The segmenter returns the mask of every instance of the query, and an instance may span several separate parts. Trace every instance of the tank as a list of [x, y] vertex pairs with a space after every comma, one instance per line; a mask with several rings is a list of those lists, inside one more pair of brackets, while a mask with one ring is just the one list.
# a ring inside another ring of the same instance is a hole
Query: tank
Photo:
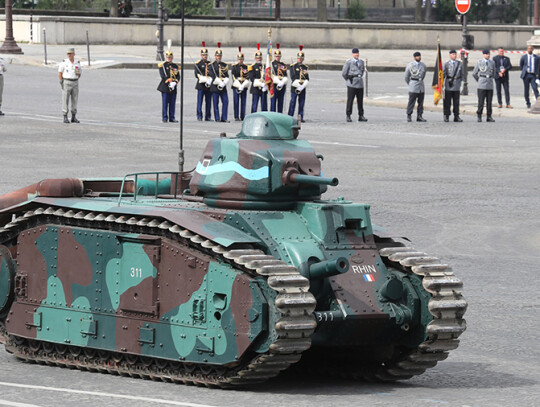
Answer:
[[209, 141], [194, 171], [138, 173], [110, 179], [48, 179], [0, 197], [0, 339], [8, 352], [25, 361], [160, 380], [226, 388], [262, 382], [290, 367], [360, 379], [388, 381], [408, 379], [434, 366], [458, 346], [460, 334], [465, 330], [466, 301], [462, 298], [462, 283], [449, 266], [372, 224], [369, 205], [344, 199], [321, 199], [327, 188], [338, 185], [337, 178], [322, 176], [321, 157], [307, 141], [298, 138], [300, 128], [294, 118], [276, 113], [256, 113], [245, 117], [240, 134]]

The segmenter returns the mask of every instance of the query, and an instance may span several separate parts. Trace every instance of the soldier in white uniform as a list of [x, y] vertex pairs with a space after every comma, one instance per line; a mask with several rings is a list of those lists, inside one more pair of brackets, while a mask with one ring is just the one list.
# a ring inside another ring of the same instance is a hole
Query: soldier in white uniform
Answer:
[[417, 111], [417, 122], [423, 122], [427, 121], [422, 117], [423, 111], [423, 106], [425, 93], [424, 82], [424, 78], [426, 74], [426, 68], [425, 64], [421, 62], [421, 56], [420, 52], [413, 53], [414, 61], [411, 61], [407, 66], [405, 70], [405, 80], [408, 85], [409, 95], [409, 100], [407, 108], [407, 121], [411, 123], [412, 119], [411, 118], [416, 101], [418, 102]]
[[2, 99], [3, 90], [4, 82], [4, 72], [6, 72], [7, 71], [5, 62], [4, 61], [1, 57], [0, 59], [0, 116], [2, 116], [5, 114], [1, 111]]
[[64, 120], [64, 123], [69, 123], [68, 116], [68, 104], [70, 98], [71, 100], [71, 123], [79, 123], [79, 121], [76, 117], [78, 96], [79, 90], [78, 85], [78, 81], [81, 75], [81, 66], [79, 61], [74, 59], [75, 53], [74, 48], [70, 48], [67, 52], [68, 58], [63, 61], [59, 66], [58, 73], [59, 78], [62, 89], [62, 108]]
[[490, 57], [490, 53], [489, 49], [483, 49], [483, 58], [478, 61], [473, 71], [472, 75], [478, 83], [477, 89], [478, 99], [478, 105], [477, 114], [478, 122], [482, 122], [482, 114], [484, 106], [484, 99], [486, 103], [487, 122], [494, 122], [492, 115], [492, 103], [494, 84], [495, 70], [495, 66], [493, 61], [489, 59]]

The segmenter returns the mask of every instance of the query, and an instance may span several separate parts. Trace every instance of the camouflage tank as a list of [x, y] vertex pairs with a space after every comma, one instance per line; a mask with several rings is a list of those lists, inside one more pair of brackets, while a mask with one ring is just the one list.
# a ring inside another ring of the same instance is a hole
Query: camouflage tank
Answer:
[[49, 179], [0, 197], [0, 339], [8, 352], [25, 361], [177, 382], [224, 387], [262, 382], [299, 361], [307, 369], [321, 368], [348, 377], [387, 381], [407, 379], [444, 360], [459, 343], [458, 337], [465, 329], [464, 313], [467, 305], [461, 294], [462, 283], [445, 263], [399, 242], [371, 223], [369, 205], [350, 202], [342, 198], [322, 201], [321, 195], [339, 180], [322, 176], [321, 159], [306, 140], [298, 140], [299, 127], [291, 117], [274, 113], [258, 113], [247, 116], [237, 137], [210, 140], [194, 172], [128, 174], [122, 179]]

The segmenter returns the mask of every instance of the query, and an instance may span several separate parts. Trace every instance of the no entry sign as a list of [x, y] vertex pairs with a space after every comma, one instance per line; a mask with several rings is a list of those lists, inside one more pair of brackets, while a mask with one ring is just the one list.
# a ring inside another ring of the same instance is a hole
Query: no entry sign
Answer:
[[456, 8], [459, 13], [464, 14], [468, 12], [471, 6], [471, 0], [455, 0], [455, 2]]

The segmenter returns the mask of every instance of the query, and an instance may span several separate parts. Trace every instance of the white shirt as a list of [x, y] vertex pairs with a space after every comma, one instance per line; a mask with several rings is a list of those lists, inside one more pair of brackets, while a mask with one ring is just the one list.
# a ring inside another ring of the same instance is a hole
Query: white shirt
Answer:
[[76, 60], [72, 63], [69, 59], [65, 59], [62, 63], [59, 64], [58, 72], [62, 73], [62, 77], [65, 79], [78, 79], [78, 77], [81, 73], [81, 68], [80, 61]]

